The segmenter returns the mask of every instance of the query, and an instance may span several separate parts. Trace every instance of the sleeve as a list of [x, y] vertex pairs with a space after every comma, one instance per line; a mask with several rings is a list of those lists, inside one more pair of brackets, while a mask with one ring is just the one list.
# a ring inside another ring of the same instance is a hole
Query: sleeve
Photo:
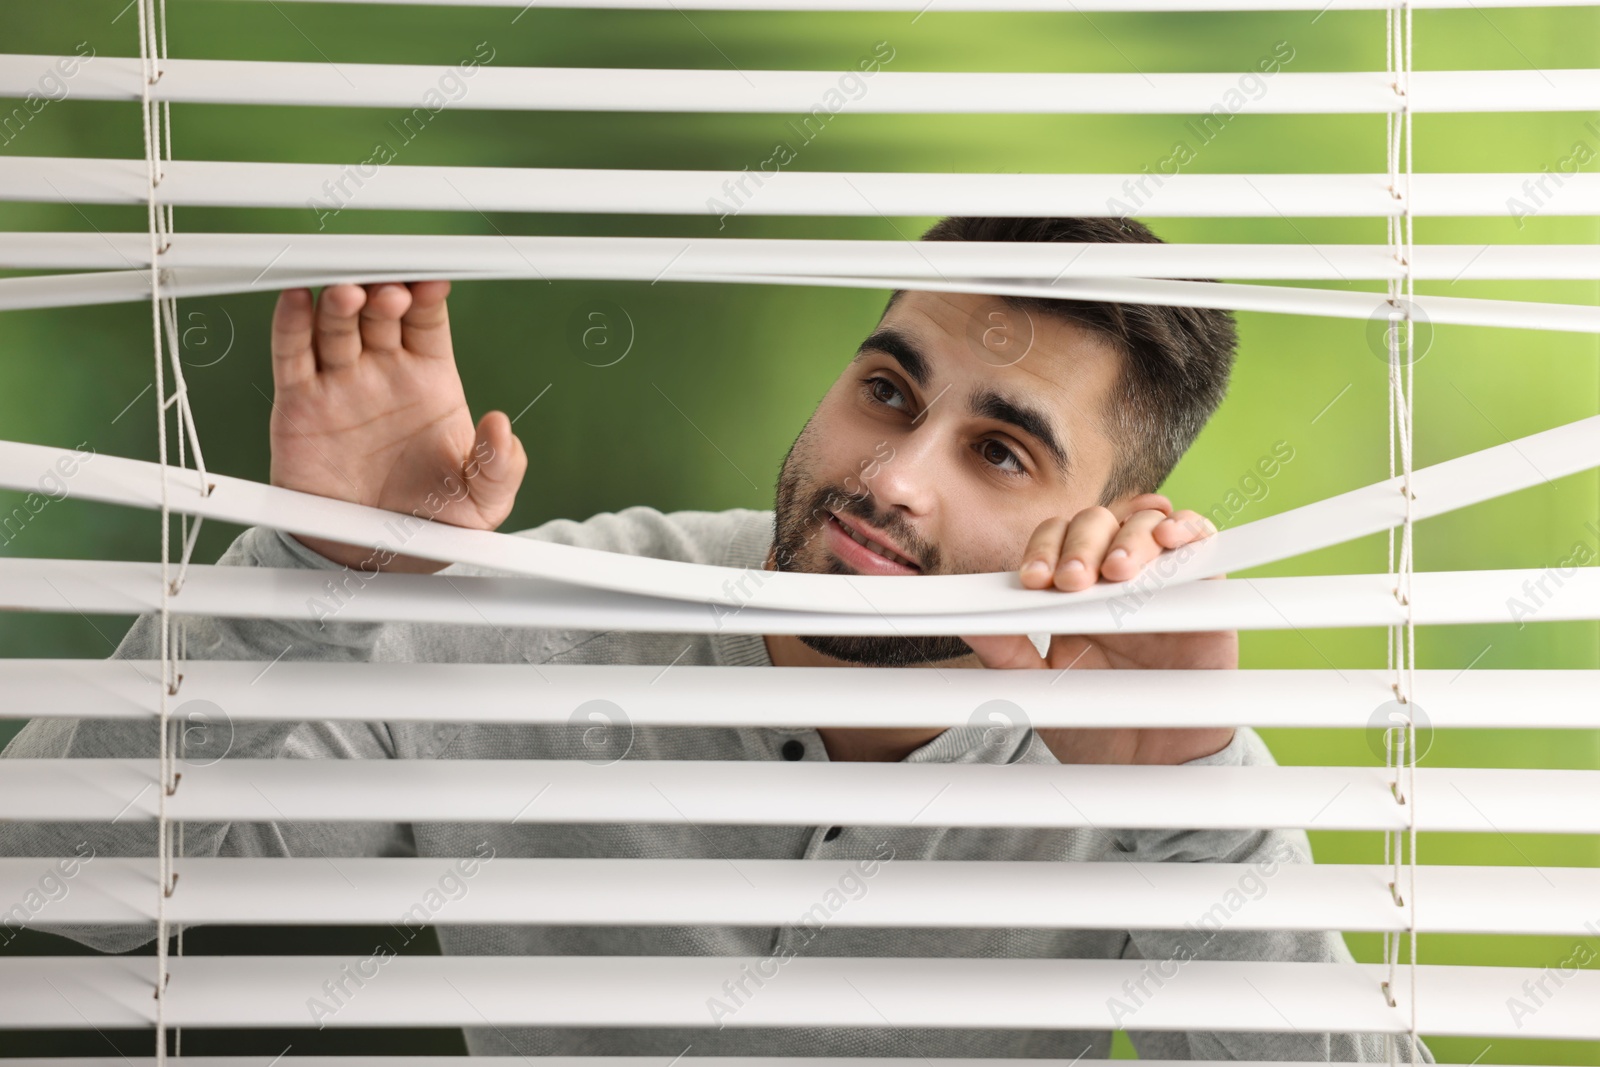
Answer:
[[[540, 662], [588, 636], [575, 631], [505, 630], [486, 626], [338, 621], [336, 614], [318, 619], [183, 618], [187, 658], [270, 662], [281, 659], [345, 662]], [[644, 505], [583, 520], [557, 519], [513, 535], [569, 545], [695, 563], [721, 563], [730, 538], [762, 515], [748, 509], [663, 513]], [[408, 750], [402, 738], [416, 735], [371, 722], [228, 722], [224, 708], [220, 720], [186, 732], [185, 760], [203, 764], [226, 758], [425, 758], [428, 752]], [[415, 843], [407, 823], [189, 823], [184, 826], [184, 856], [368, 856], [415, 855]], [[30, 720], [0, 754], [0, 758], [154, 758], [158, 751], [158, 732], [153, 722], [50, 718]], [[155, 824], [0, 822], [0, 855], [41, 857], [41, 871], [55, 865], [44, 857], [67, 857], [80, 866], [98, 856], [152, 856], [155, 851]], [[360, 581], [360, 577], [280, 530], [255, 526], [241, 533], [219, 559], [218, 565], [349, 572], [337, 582]], [[46, 925], [34, 923], [103, 951], [126, 951], [152, 939], [149, 925], [103, 926]], [[140, 615], [110, 658], [129, 660], [159, 660], [159, 614]], [[490, 569], [456, 563], [438, 572], [442, 576], [503, 574]], [[187, 720], [180, 693], [174, 712], [180, 722]], [[0, 945], [12, 936], [0, 921]]]
[[[511, 535], [605, 552], [698, 564], [724, 565], [731, 541], [763, 526], [765, 513], [739, 508], [720, 511], [681, 511], [665, 513], [643, 504], [611, 512], [601, 512], [582, 520], [558, 518]], [[377, 641], [375, 658], [385, 661], [472, 663], [505, 662], [542, 663], [596, 636], [597, 630], [510, 627], [461, 623], [398, 623], [384, 625]], [[458, 562], [436, 573], [441, 577], [515, 577], [510, 571]]]
[[[231, 722], [208, 705], [204, 728], [186, 729], [185, 762], [208, 764], [224, 758], [389, 758], [396, 755], [388, 729], [380, 722]], [[275, 659], [358, 661], [369, 659], [383, 624], [317, 623], [312, 621], [179, 617], [187, 633], [187, 659], [271, 661]], [[185, 856], [411, 855], [410, 826], [378, 823], [216, 823], [187, 823], [184, 827]], [[153, 758], [158, 754], [159, 735], [154, 721], [42, 718], [30, 720], [0, 754], [5, 759], [78, 758]], [[56, 865], [43, 857], [68, 857], [91, 869], [94, 856], [154, 856], [156, 837], [155, 823], [17, 822], [0, 823], [0, 856], [41, 857], [41, 872]], [[238, 536], [219, 560], [221, 565], [336, 569], [337, 565], [276, 530], [255, 527]], [[104, 951], [125, 951], [152, 940], [153, 926], [47, 925], [45, 914], [34, 925]], [[160, 617], [152, 612], [138, 617], [110, 658], [128, 660], [159, 660]], [[185, 711], [180, 690], [172, 710], [181, 726], [194, 712]], [[0, 943], [11, 938], [18, 923], [13, 915], [0, 930]]]
[[[1186, 930], [1129, 930], [1122, 958], [1150, 960], [1158, 978], [1181, 981], [1182, 965], [1192, 960], [1279, 961], [1318, 963], [1354, 963], [1341, 932], [1228, 929], [1228, 918], [1270, 890], [1271, 878], [1283, 863], [1313, 863], [1308, 837], [1303, 830], [1156, 830], [1117, 832], [1118, 845], [1129, 861], [1212, 862], [1251, 865], [1240, 876], [1237, 891], [1228, 893]], [[1128, 1030], [1140, 1058], [1272, 1061], [1303, 1060], [1370, 1062], [1388, 1060], [1385, 1037], [1377, 1033], [1252, 1032], [1177, 1032], [1137, 1030], [1139, 1006], [1160, 993], [1154, 978], [1133, 991], [1114, 1012], [1119, 1025]], [[1227, 748], [1193, 761], [1188, 765], [1239, 765], [1275, 763], [1269, 750], [1254, 730], [1239, 728]], [[1397, 1039], [1398, 1058], [1403, 1064], [1411, 1060], [1411, 1039], [1403, 1035]], [[1432, 1053], [1418, 1041], [1417, 1062], [1435, 1062]], [[1259, 993], [1270, 999], [1270, 989]]]

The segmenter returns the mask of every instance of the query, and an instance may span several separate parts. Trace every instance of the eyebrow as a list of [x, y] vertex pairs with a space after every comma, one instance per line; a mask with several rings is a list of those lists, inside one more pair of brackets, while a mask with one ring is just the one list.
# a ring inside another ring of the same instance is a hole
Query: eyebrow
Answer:
[[1054, 432], [1049, 420], [1040, 410], [1025, 403], [1013, 400], [987, 387], [975, 387], [968, 397], [968, 409], [975, 415], [1012, 425], [1037, 440], [1049, 455], [1061, 477], [1066, 480], [1073, 473], [1070, 458]]
[[[1048, 454], [1062, 479], [1068, 479], [1072, 472], [1071, 460], [1054, 429], [1050, 418], [1040, 409], [1026, 402], [1010, 398], [990, 387], [977, 385], [967, 394], [968, 411], [975, 416], [1008, 424], [1035, 439]], [[931, 376], [930, 363], [916, 343], [903, 332], [892, 327], [884, 327], [873, 332], [858, 348], [857, 359], [870, 350], [881, 352], [895, 360], [920, 389], [927, 389]]]
[[876, 330], [858, 346], [856, 359], [870, 350], [879, 351], [895, 359], [909, 377], [919, 388], [927, 389], [931, 371], [928, 362], [916, 344], [904, 333], [892, 327], [885, 327]]

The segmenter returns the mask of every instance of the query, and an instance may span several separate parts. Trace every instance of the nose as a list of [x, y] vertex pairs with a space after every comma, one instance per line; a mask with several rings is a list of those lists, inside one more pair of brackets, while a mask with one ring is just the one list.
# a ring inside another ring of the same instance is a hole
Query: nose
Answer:
[[921, 426], [890, 439], [889, 444], [893, 450], [887, 458], [879, 459], [859, 479], [880, 508], [898, 511], [903, 516], [924, 516], [933, 513], [941, 480], [949, 474], [939, 453], [938, 441], [928, 426]]

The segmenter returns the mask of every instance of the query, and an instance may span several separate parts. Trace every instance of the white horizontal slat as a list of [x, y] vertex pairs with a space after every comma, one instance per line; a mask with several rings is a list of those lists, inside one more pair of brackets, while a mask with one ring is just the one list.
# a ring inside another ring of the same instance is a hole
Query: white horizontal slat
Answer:
[[[351, 0], [366, 3], [398, 3], [431, 6], [466, 6], [595, 9], [670, 9], [738, 11], [799, 11], [1010, 12], [1155, 12], [1172, 13], [1195, 12], [1350, 11], [1382, 10], [1394, 6], [1394, 0], [931, 0], [716, 0], [482, 0]], [[1595, 5], [1596, 0], [1410, 0], [1414, 9], [1579, 7]]]
[[[967, 278], [899, 278], [894, 276], [689, 273], [680, 269], [663, 281], [901, 289], [1064, 298], [1370, 320], [1393, 316], [1386, 295], [1314, 289], [1156, 279], [1068, 278], [1047, 282], [1005, 282]], [[1600, 306], [1429, 296], [1415, 297], [1413, 317], [1439, 325], [1464, 325], [1600, 333]], [[150, 299], [148, 271], [122, 271], [0, 280], [0, 310], [141, 301]], [[549, 280], [549, 276], [530, 264], [501, 271], [458, 270], [421, 272], [389, 268], [355, 272], [280, 273], [272, 283], [279, 287], [314, 287], [343, 282], [415, 281], [438, 277], [466, 280], [530, 279]], [[263, 272], [234, 268], [182, 268], [166, 271], [162, 293], [176, 299], [260, 290]]]
[[[1090, 300], [1372, 320], [1394, 320], [1398, 317], [1385, 297], [1374, 294], [1260, 285], [1248, 285], [1157, 279], [1065, 279], [1049, 284], [961, 279], [929, 280], [844, 276], [810, 279], [801, 276], [752, 276], [745, 278], [706, 278], [710, 281], [744, 281], [770, 284], [844, 286], [859, 288], [890, 288]], [[1429, 296], [1415, 296], [1413, 317], [1439, 325], [1464, 325], [1600, 333], [1600, 306]]]
[[[1403, 214], [1403, 201], [1391, 194], [1386, 174], [1176, 174], [1157, 187], [1149, 174], [987, 174], [779, 171], [746, 198], [738, 210], [745, 215], [924, 216], [945, 215], [1207, 217], [1391, 217]], [[349, 164], [328, 164], [175, 160], [168, 163], [155, 195], [161, 205], [208, 206], [355, 209], [501, 211], [701, 215], [722, 216], [734, 208], [722, 186], [741, 173], [703, 170], [589, 169], [383, 165], [376, 156]], [[8, 156], [0, 159], [0, 198], [20, 201], [146, 204], [147, 178], [143, 159]], [[1419, 173], [1410, 178], [1413, 217], [1505, 215], [1507, 197], [1521, 196], [1523, 182], [1544, 175], [1511, 173]], [[1546, 216], [1600, 215], [1600, 174], [1578, 173], [1565, 177], [1561, 192], [1540, 208]]]
[[[454, 108], [583, 111], [833, 114], [826, 100], [844, 98], [855, 113], [1132, 114], [1204, 114], [1213, 108], [1228, 119], [1241, 110], [1254, 114], [1398, 113], [1401, 104], [1387, 72], [1277, 72], [1263, 94], [1261, 73], [1010, 73], [754, 70], [469, 66], [244, 61], [171, 58], [164, 60], [151, 97], [166, 102], [420, 108], [425, 97]], [[1421, 71], [1411, 74], [1408, 103], [1412, 113], [1487, 111], [1600, 111], [1600, 70], [1546, 70]], [[82, 66], [71, 83], [74, 98], [105, 100], [141, 100], [144, 78], [138, 57], [100, 57], [86, 65], [77, 57], [0, 53], [0, 96], [21, 96], [36, 90], [40, 75], [61, 63]]]
[[[336, 598], [325, 588], [333, 572], [191, 565], [182, 591], [168, 602], [172, 615], [331, 621], [398, 622], [685, 633], [914, 634], [1148, 633], [1217, 630], [1265, 630], [1402, 625], [1406, 615], [1393, 596], [1394, 577], [1386, 574], [1243, 579], [1176, 584], [1110, 601], [1076, 601], [1083, 594], [1059, 594], [1055, 606], [1000, 612], [924, 614], [875, 615], [747, 608], [713, 611], [710, 606], [578, 587], [542, 579], [383, 574], [351, 578], [351, 594]], [[1413, 582], [1416, 625], [1576, 621], [1600, 618], [1600, 568], [1581, 567], [1554, 585], [1555, 569], [1416, 573]], [[0, 609], [133, 615], [161, 609], [159, 564], [0, 557]], [[1535, 600], [1526, 591], [1542, 581], [1547, 594]]]
[[[168, 467], [164, 500], [176, 512], [388, 549], [428, 559], [468, 563], [599, 589], [732, 607], [882, 615], [991, 612], [1053, 606], [1059, 591], [1024, 589], [1014, 572], [886, 576], [767, 572], [752, 593], [735, 588], [743, 573], [735, 569], [614, 553], [416, 519], [393, 512], [213, 473], [208, 475], [209, 494], [202, 494], [195, 471]], [[1122, 603], [1156, 585], [1184, 583], [1275, 561], [1401, 525], [1406, 513], [1398, 477], [1227, 530], [1151, 562], [1141, 577], [1122, 583], [1105, 583], [1071, 595], [1076, 601]], [[1594, 416], [1412, 472], [1412, 516], [1416, 521], [1600, 465], [1600, 416]], [[0, 441], [0, 487], [32, 492], [46, 472], [71, 470], [70, 491], [77, 498], [153, 509], [163, 505], [162, 468], [154, 463], [98, 454], [86, 460], [71, 450]], [[397, 523], [407, 518], [415, 528], [408, 533]]]
[[[470, 892], [447, 884], [450, 908], [414, 910], [420, 896], [457, 865], [450, 858], [176, 858], [178, 886], [165, 905], [166, 921], [187, 924], [336, 924], [781, 925], [791, 922], [858, 868], [856, 861], [748, 859], [525, 859], [491, 854], [487, 862], [469, 855]], [[1187, 929], [1211, 919], [1212, 928], [1282, 930], [1405, 931], [1410, 911], [1393, 903], [1391, 866], [1269, 862], [1264, 864], [1121, 862], [908, 860], [888, 857], [872, 865], [869, 890], [828, 921], [842, 927]], [[1415, 870], [1418, 932], [1587, 936], [1600, 886], [1600, 868], [1420, 866]], [[28, 921], [32, 925], [155, 922], [155, 859], [95, 856], [75, 868], [71, 892]], [[0, 900], [21, 900], [58, 861], [35, 857], [0, 859]], [[1409, 875], [1402, 874], [1402, 892], [1410, 892]]]
[[[1394, 699], [1387, 670], [942, 671], [935, 668], [757, 667], [549, 664], [280, 661], [272, 664], [241, 661], [189, 660], [182, 666], [181, 700], [210, 700], [235, 721], [368, 721], [379, 707], [383, 721], [561, 724], [587, 700], [606, 699], [626, 709], [632, 726], [789, 726], [800, 723], [819, 728], [961, 727], [971, 725], [973, 710], [989, 700], [1011, 700], [1033, 727], [1089, 728], [1246, 726], [1368, 729], [1375, 709]], [[1461, 669], [1414, 671], [1413, 698], [1432, 728], [1600, 729], [1600, 671], [1474, 669], [1466, 682]], [[152, 719], [159, 715], [160, 664], [139, 659], [0, 659], [0, 718], [71, 718]]]
[[[395, 269], [428, 274], [533, 270], [553, 280], [672, 280], [684, 276], [748, 274], [840, 275], [932, 280], [954, 276], [1043, 281], [1064, 278], [1221, 278], [1275, 280], [1387, 280], [1405, 275], [1389, 246], [1350, 244], [1160, 244], [906, 241], [872, 240], [295, 233], [175, 233], [160, 258], [164, 268], [185, 272], [195, 268], [244, 270], [255, 288], [280, 288], [279, 278], [333, 271], [355, 273]], [[1600, 280], [1600, 256], [1592, 245], [1418, 245], [1413, 246], [1411, 275], [1419, 281], [1536, 280]], [[146, 232], [0, 232], [0, 269], [123, 271], [149, 268], [150, 248]]]
[[[1066, 279], [1048, 285], [954, 278], [929, 280], [850, 276], [825, 277], [751, 274], [689, 274], [679, 270], [667, 281], [905, 289], [918, 288], [929, 291], [1023, 295], [1346, 318], [1368, 320], [1390, 314], [1386, 296], [1323, 290], [1141, 279]], [[1415, 317], [1431, 323], [1600, 333], [1600, 308], [1580, 305], [1423, 296], [1414, 299]], [[149, 273], [130, 271], [0, 280], [0, 310], [71, 306], [149, 300]], [[496, 272], [472, 271], [425, 272], [386, 270], [280, 276], [274, 283], [282, 287], [314, 287], [343, 282], [361, 284], [388, 281], [418, 281], [438, 277], [466, 280], [549, 278], [535, 267]], [[255, 291], [261, 286], [259, 271], [195, 268], [168, 271], [163, 286], [165, 296], [181, 298]]]
[[[331, 1067], [462, 1067], [457, 1056], [394, 1056], [372, 1055], [322, 1056], [182, 1056], [186, 1067]], [[808, 1057], [716, 1056], [715, 1067], [906, 1067], [902, 1057]], [[10, 1058], [7, 1067], [156, 1067], [154, 1056], [136, 1057], [80, 1057]], [[539, 1056], [538, 1067], [667, 1067], [669, 1057], [653, 1056]], [[1304, 1061], [1184, 1060], [1141, 1059], [1141, 1067], [1304, 1067]], [[918, 1062], [931, 1067], [1018, 1067], [1015, 1058], [988, 1058], [918, 1057]], [[475, 1056], [471, 1067], [529, 1067], [527, 1058], [515, 1056]], [[1062, 1058], [1028, 1058], [1028, 1067], [1071, 1067], [1079, 1061]]]
[[[1152, 961], [1087, 959], [841, 958], [795, 956], [781, 962], [757, 957], [387, 956], [364, 962], [373, 977], [320, 1019], [329, 1026], [717, 1026], [706, 1002], [749, 967], [784, 976], [765, 984], [720, 1018], [728, 1026], [978, 1027], [1104, 1030], [1114, 1024], [1107, 1003], [1130, 996], [1123, 984], [1144, 981], [1148, 992], [1126, 1023], [1144, 1030], [1203, 1030], [1404, 1033], [1411, 1027], [1410, 968], [1401, 968], [1391, 1008], [1380, 990], [1388, 969], [1383, 965], [1271, 962], [1165, 961], [1179, 968], [1158, 990], [1151, 983]], [[307, 998], [363, 960], [317, 956], [172, 957], [164, 1007], [168, 1026], [302, 1027], [319, 1020], [308, 1014]], [[1520, 1019], [1505, 1011], [1505, 999], [1545, 973], [1533, 968], [1435, 966], [1417, 967], [1417, 1025], [1423, 1034], [1591, 1039], [1600, 1035], [1600, 972], [1581, 970], [1536, 1012]], [[0, 961], [0, 1025], [31, 1028], [136, 1027], [153, 1023], [153, 962], [135, 957], [13, 958]]]
[[[169, 818], [186, 821], [313, 821], [939, 826], [1171, 828], [1176, 816], [1186, 828], [1253, 829], [1397, 830], [1408, 826], [1408, 808], [1396, 803], [1383, 767], [1167, 766], [625, 760], [601, 767], [574, 760], [322, 760], [229, 758], [207, 766], [185, 765], [181, 785], [167, 801]], [[1426, 831], [1525, 833], [1600, 833], [1600, 771], [1417, 768], [1417, 828]], [[130, 759], [17, 759], [0, 761], [0, 818], [35, 821], [143, 821], [157, 817], [157, 761]]]
[[[316, 1067], [461, 1067], [458, 1056], [394, 1056], [372, 1055], [325, 1056], [183, 1056], [186, 1067]], [[808, 1057], [717, 1056], [715, 1067], [906, 1067], [901, 1057]], [[12, 1058], [6, 1067], [156, 1067], [154, 1056], [136, 1057], [76, 1057]], [[667, 1067], [668, 1058], [659, 1056], [539, 1056], [539, 1067]], [[1304, 1061], [1184, 1060], [1141, 1059], [1141, 1067], [1304, 1067]], [[917, 1057], [928, 1067], [1018, 1067], [1015, 1058], [985, 1058]], [[475, 1056], [471, 1067], [529, 1067], [526, 1059], [515, 1056]], [[1077, 1061], [1064, 1058], [1028, 1058], [1028, 1067], [1072, 1067]]]

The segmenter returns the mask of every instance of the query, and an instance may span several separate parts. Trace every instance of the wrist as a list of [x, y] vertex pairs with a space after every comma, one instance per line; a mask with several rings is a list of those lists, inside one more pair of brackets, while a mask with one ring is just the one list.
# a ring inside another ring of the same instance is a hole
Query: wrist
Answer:
[[393, 551], [291, 533], [291, 537], [305, 547], [335, 565], [371, 573], [377, 572], [426, 574], [434, 573], [447, 567], [449, 563], [398, 554]]

